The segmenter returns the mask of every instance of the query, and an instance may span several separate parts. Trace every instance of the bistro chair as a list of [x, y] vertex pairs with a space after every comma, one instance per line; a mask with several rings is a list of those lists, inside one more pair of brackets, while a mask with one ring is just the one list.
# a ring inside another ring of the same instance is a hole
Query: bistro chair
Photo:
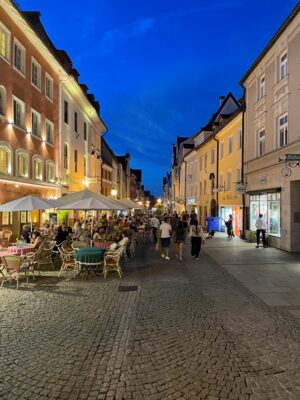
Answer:
[[103, 272], [104, 278], [106, 278], [109, 271], [115, 271], [118, 273], [120, 280], [122, 277], [122, 272], [120, 262], [122, 255], [124, 251], [124, 247], [122, 245], [121, 247], [113, 251], [107, 252], [104, 257]]
[[3, 277], [1, 288], [3, 287], [4, 282], [14, 279], [16, 282], [16, 289], [20, 288], [19, 287], [19, 280], [21, 273], [22, 275], [23, 273], [26, 278], [26, 285], [28, 284], [28, 280], [29, 276], [28, 274], [29, 268], [28, 263], [24, 262], [24, 261], [23, 257], [18, 256], [14, 255], [11, 255], [7, 256], [3, 256], [2, 258], [3, 264], [1, 265], [1, 269], [0, 271]]
[[69, 270], [73, 270], [76, 276], [77, 268], [75, 261], [75, 252], [74, 250], [68, 251], [65, 250], [63, 246], [59, 246], [58, 249], [62, 262], [62, 264], [59, 272], [58, 273], [58, 278], [64, 272]]

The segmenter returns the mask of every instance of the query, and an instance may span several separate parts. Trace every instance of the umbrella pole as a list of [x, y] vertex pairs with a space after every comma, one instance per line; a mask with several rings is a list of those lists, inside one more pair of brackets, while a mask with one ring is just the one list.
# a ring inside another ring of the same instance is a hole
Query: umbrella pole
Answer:
[[33, 229], [32, 219], [33, 213], [31, 209], [31, 233], [32, 235]]
[[91, 228], [91, 237], [90, 244], [91, 248], [93, 244], [93, 233], [92, 235], [93, 231], [93, 216], [92, 214]]

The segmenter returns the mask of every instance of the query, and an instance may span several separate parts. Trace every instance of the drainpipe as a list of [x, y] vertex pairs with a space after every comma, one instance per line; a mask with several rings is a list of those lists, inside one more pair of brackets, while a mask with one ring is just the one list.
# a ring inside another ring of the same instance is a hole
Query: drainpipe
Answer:
[[[244, 151], [245, 151], [244, 146], [244, 140], [245, 142], [244, 135], [245, 121], [246, 101], [246, 90], [244, 86], [243, 87], [243, 96], [244, 100], [242, 104], [242, 142], [241, 163], [241, 176], [242, 184], [245, 185], [244, 172], [244, 160], [245, 156]], [[242, 209], [243, 215], [242, 238], [245, 239], [245, 235], [246, 215], [246, 196], [243, 192], [242, 197], [243, 211]]]
[[[215, 136], [212, 138], [217, 142], [217, 146], [216, 163], [216, 188], [218, 189], [219, 185], [219, 140], [215, 138]], [[219, 193], [217, 189], [216, 195], [217, 201], [217, 216], [219, 216]]]

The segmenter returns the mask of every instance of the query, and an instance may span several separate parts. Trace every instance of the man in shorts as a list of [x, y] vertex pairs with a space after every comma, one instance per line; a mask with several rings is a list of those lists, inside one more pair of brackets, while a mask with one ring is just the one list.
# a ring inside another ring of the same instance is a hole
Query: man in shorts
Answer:
[[169, 255], [169, 250], [172, 232], [172, 230], [171, 226], [168, 221], [169, 221], [168, 217], [165, 217], [163, 222], [160, 226], [160, 236], [161, 242], [162, 252], [161, 256], [167, 260], [170, 260]]

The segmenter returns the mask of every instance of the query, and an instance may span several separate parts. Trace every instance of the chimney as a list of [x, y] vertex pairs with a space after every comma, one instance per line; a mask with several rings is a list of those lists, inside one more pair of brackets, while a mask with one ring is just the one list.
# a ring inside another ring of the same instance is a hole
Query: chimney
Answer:
[[225, 96], [221, 96], [219, 97], [220, 105], [221, 106], [225, 98]]

